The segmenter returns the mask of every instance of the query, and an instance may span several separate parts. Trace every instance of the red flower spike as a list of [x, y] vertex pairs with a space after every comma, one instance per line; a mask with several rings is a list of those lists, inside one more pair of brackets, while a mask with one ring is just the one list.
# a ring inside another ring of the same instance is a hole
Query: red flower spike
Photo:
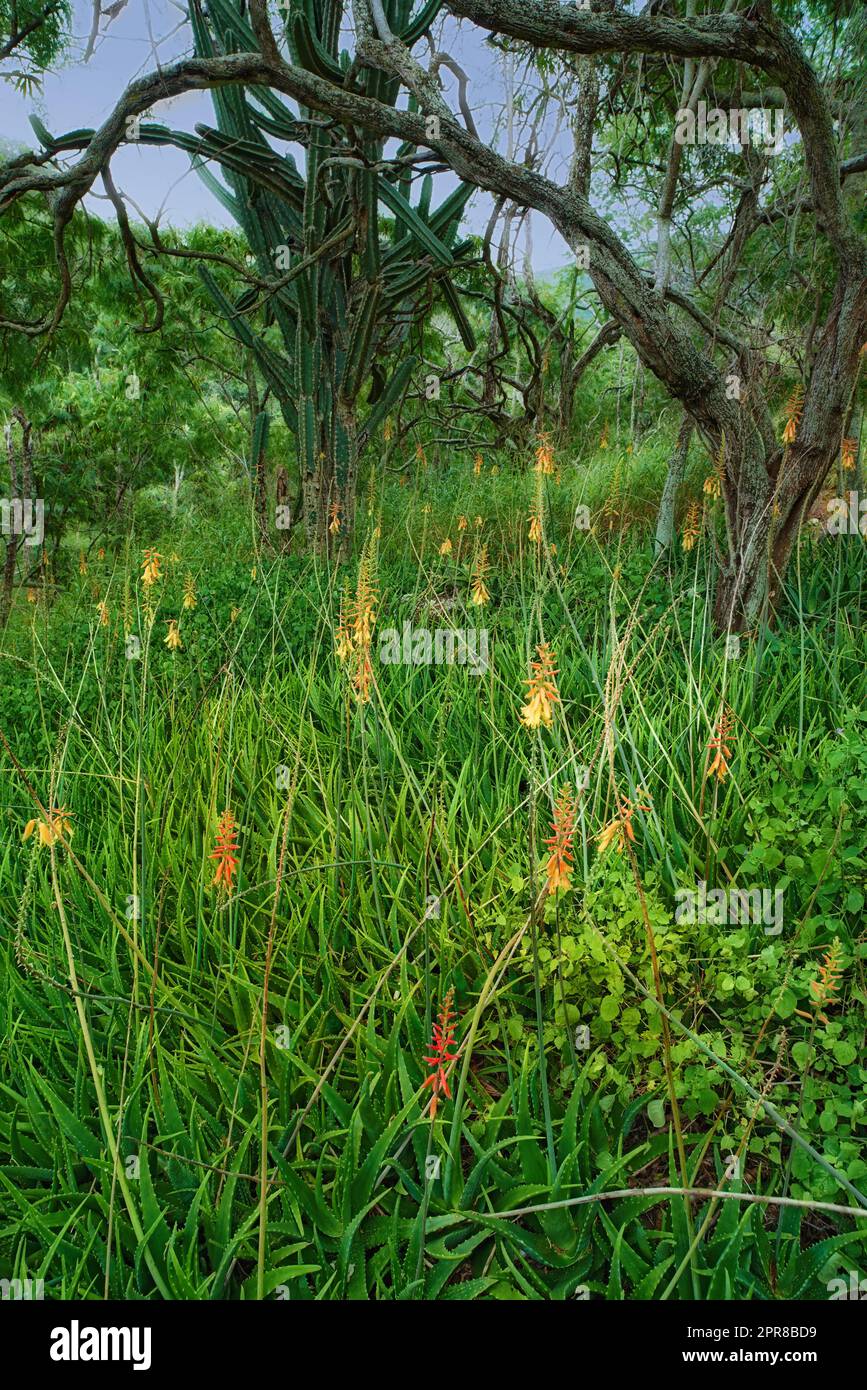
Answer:
[[438, 1020], [433, 1026], [433, 1039], [430, 1054], [423, 1059], [431, 1069], [423, 1084], [432, 1088], [432, 1094], [430, 1102], [430, 1117], [433, 1122], [437, 1111], [439, 1096], [442, 1094], [451, 1099], [447, 1072], [458, 1056], [452, 1049], [454, 1045], [454, 1014], [452, 1008], [454, 990], [450, 988], [439, 1011]]

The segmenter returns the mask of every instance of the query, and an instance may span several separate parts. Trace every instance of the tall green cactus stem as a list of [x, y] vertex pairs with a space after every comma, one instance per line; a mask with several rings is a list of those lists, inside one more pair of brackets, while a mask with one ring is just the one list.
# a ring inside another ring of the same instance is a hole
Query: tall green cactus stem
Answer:
[[[467, 346], [472, 346], [472, 333], [453, 284], [445, 278], [471, 248], [455, 241], [470, 187], [461, 184], [432, 212], [430, 174], [423, 179], [418, 204], [410, 203], [414, 147], [400, 147], [397, 160], [384, 160], [384, 143], [331, 122], [303, 106], [296, 114], [271, 89], [229, 87], [212, 91], [217, 127], [198, 125], [195, 136], [146, 122], [141, 127], [142, 142], [177, 144], [194, 156], [199, 173], [242, 228], [262, 279], [272, 282], [263, 307], [259, 293], [245, 292], [232, 304], [207, 268], [201, 270], [203, 281], [232, 332], [250, 349], [295, 439], [298, 477], [296, 508], [311, 547], [324, 553], [335, 540], [344, 554], [352, 545], [359, 460], [367, 443], [422, 369], [406, 348], [413, 328], [428, 313], [432, 287], [439, 288]], [[344, 0], [287, 0], [280, 5], [291, 62], [392, 105], [398, 98], [398, 81], [340, 51]], [[191, 18], [197, 55], [254, 50], [259, 46], [245, 16], [245, 0], [192, 1]], [[408, 43], [416, 43], [435, 18], [442, 0], [427, 0], [413, 19], [414, 0], [385, 0], [390, 27]], [[383, 235], [381, 208], [395, 220], [390, 237]], [[285, 146], [302, 146], [303, 173]], [[329, 533], [329, 514], [336, 503], [340, 529]], [[397, 371], [385, 370], [401, 350], [406, 352]], [[205, 166], [206, 159], [220, 165], [222, 181]]]

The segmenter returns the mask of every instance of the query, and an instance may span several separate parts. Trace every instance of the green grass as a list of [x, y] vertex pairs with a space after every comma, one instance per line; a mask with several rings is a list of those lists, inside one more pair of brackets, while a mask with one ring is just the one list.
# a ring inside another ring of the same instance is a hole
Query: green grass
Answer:
[[[2, 1276], [44, 1277], [47, 1297], [364, 1299], [761, 1298], [823, 1297], [836, 1271], [864, 1267], [864, 1219], [846, 1215], [867, 1187], [863, 1056], [867, 773], [860, 545], [803, 542], [777, 631], [744, 641], [735, 659], [710, 629], [707, 544], [652, 566], [643, 461], [625, 459], [621, 493], [608, 504], [596, 469], [569, 470], [546, 490], [547, 561], [526, 538], [533, 477], [474, 475], [468, 465], [392, 487], [373, 516], [360, 511], [361, 540], [380, 519], [374, 698], [359, 706], [332, 647], [344, 580], [353, 591], [358, 569], [252, 553], [240, 505], [156, 537], [153, 531], [64, 577], [54, 606], [18, 604], [3, 642], [0, 767], [4, 789], [0, 1183], [3, 1193]], [[458, 665], [381, 665], [377, 634], [425, 618], [430, 594], [455, 595], [448, 622], [489, 631], [490, 665], [481, 677]], [[696, 883], [783, 888], [784, 931], [675, 922], [675, 890]], [[582, 767], [590, 772], [579, 806], [572, 892], [540, 899], [553, 796]], [[433, 1021], [448, 989], [454, 988], [459, 1057], [432, 1124], [422, 1089]], [[531, 733], [519, 721], [532, 649], [543, 639], [556, 650], [561, 700], [552, 729]], [[229, 806], [238, 820], [239, 873], [229, 898], [211, 887], [217, 817]], [[617, 795], [649, 807], [634, 814], [635, 853], [597, 852], [596, 837], [615, 814]], [[20, 839], [25, 823], [40, 814], [35, 801], [69, 809], [75, 832], [53, 848]], [[735, 717], [730, 777], [705, 781], [708, 745], [723, 701]], [[153, 543], [169, 556], [152, 623], [141, 606], [140, 550]], [[809, 987], [835, 938], [840, 944], [840, 989], [820, 1020]], [[490, 550], [489, 606], [470, 606], [467, 564], [481, 533]], [[588, 501], [595, 532], [570, 527], [577, 502]], [[658, 956], [665, 1013], [655, 1003], [650, 943]], [[187, 572], [199, 590], [194, 612], [180, 607]], [[165, 647], [169, 618], [180, 618], [181, 652]], [[142, 657], [126, 658], [123, 605]], [[684, 1184], [727, 1197], [673, 1195]], [[97, 623], [95, 583], [111, 623]]]

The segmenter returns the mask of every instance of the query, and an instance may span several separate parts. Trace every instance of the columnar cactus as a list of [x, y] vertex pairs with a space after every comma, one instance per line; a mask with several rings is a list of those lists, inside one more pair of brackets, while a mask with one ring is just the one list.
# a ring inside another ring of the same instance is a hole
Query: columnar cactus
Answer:
[[[320, 550], [328, 546], [328, 514], [339, 506], [341, 545], [351, 543], [358, 458], [373, 432], [406, 390], [418, 365], [409, 353], [386, 375], [384, 353], [392, 362], [427, 309], [432, 283], [441, 286], [465, 343], [472, 347], [472, 333], [448, 274], [470, 243], [455, 244], [460, 219], [470, 188], [460, 184], [436, 210], [431, 210], [432, 176], [424, 177], [416, 206], [410, 204], [409, 146], [400, 148], [401, 165], [383, 165], [383, 145], [360, 132], [348, 131], [304, 108], [296, 115], [270, 89], [232, 87], [212, 91], [217, 127], [198, 126], [196, 137], [142, 123], [141, 140], [171, 141], [222, 166], [223, 183], [201, 164], [200, 173], [242, 228], [262, 277], [277, 282], [267, 304], [267, 320], [278, 327], [282, 351], [275, 351], [244, 315], [262, 296], [248, 292], [230, 304], [206, 267], [201, 272], [207, 288], [235, 334], [251, 349], [297, 442], [300, 505], [309, 543]], [[292, 62], [393, 103], [398, 95], [398, 83], [379, 70], [355, 64], [339, 47], [344, 0], [287, 0], [281, 5]], [[207, 12], [194, 0], [190, 13], [198, 55], [256, 49], [241, 0], [208, 0]], [[415, 43], [437, 15], [441, 0], [430, 0], [412, 20], [413, 0], [386, 0], [390, 27], [408, 43]], [[304, 147], [304, 171], [269, 141], [275, 139]], [[382, 204], [395, 219], [390, 240], [384, 236], [378, 215]], [[359, 409], [368, 382], [367, 410]]]

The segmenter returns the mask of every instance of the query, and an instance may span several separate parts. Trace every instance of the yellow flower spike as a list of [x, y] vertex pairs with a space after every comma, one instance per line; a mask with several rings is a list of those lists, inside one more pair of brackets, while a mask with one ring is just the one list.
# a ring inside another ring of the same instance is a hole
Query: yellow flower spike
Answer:
[[804, 404], [804, 392], [801, 386], [797, 385], [792, 392], [786, 406], [786, 421], [782, 438], [783, 443], [788, 446], [795, 442], [799, 425], [803, 414]]
[[713, 500], [719, 498], [721, 494], [720, 480], [717, 474], [715, 473], [709, 475], [705, 480], [703, 486], [703, 492]]
[[46, 819], [38, 818], [33, 818], [26, 824], [22, 837], [25, 842], [36, 831], [38, 835], [38, 845], [49, 847], [73, 836], [72, 814], [63, 807], [59, 807], [48, 811]]
[[142, 583], [145, 589], [151, 588], [156, 582], [162, 578], [161, 563], [163, 558], [157, 550], [149, 548], [143, 551], [144, 558], [142, 564]]
[[443, 541], [439, 548], [439, 554], [443, 556], [451, 555], [452, 551], [452, 540], [447, 536]]
[[195, 583], [191, 574], [188, 573], [184, 580], [182, 605], [184, 609], [189, 610], [195, 609], [197, 605], [197, 595]]
[[556, 663], [556, 655], [546, 642], [537, 646], [538, 660], [530, 662], [531, 674], [526, 683], [528, 687], [526, 704], [522, 707], [519, 718], [526, 728], [535, 729], [543, 725], [550, 729], [553, 719], [553, 705], [560, 701], [556, 680], [557, 672]]
[[490, 568], [487, 555], [487, 546], [482, 546], [475, 563], [471, 583], [471, 603], [476, 606], [483, 606], [488, 602], [490, 595], [484, 580], [487, 573]]
[[686, 552], [692, 551], [700, 533], [700, 523], [701, 515], [698, 503], [694, 501], [689, 504], [682, 537], [682, 549]]
[[174, 619], [167, 621], [169, 631], [164, 641], [171, 651], [183, 649], [183, 643], [179, 631], [178, 621]]

